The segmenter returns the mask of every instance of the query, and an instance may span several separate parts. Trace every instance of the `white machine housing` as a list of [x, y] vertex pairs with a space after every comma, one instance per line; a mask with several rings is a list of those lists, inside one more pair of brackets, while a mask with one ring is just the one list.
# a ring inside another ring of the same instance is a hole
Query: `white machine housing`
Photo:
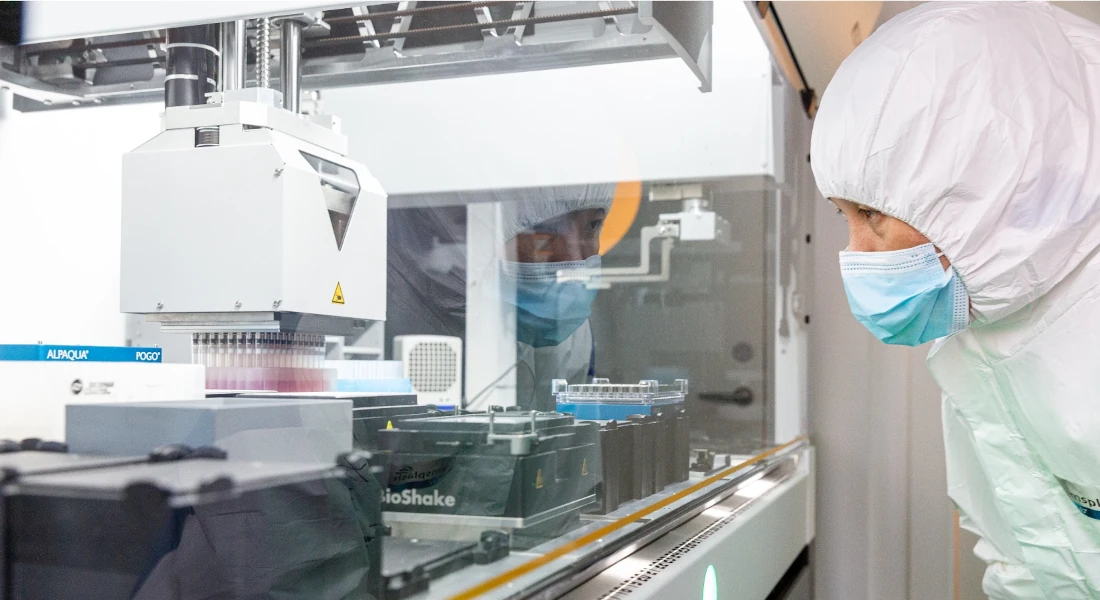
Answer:
[[458, 337], [429, 335], [407, 335], [393, 337], [393, 359], [401, 361], [404, 366], [404, 376], [410, 380], [413, 390], [417, 395], [417, 403], [423, 405], [461, 406], [462, 398], [462, 380], [463, 358], [462, 339]]
[[128, 362], [57, 361], [0, 361], [0, 375], [5, 383], [5, 392], [0, 398], [0, 439], [38, 438], [49, 441], [64, 441], [66, 428], [66, 406], [71, 404], [193, 400], [202, 399], [205, 395], [204, 369], [201, 365], [177, 364], [148, 364]]
[[121, 312], [143, 314], [170, 331], [299, 331], [313, 333], [341, 333], [348, 320], [384, 320], [386, 307], [386, 195], [378, 181], [361, 165], [347, 158], [347, 140], [332, 117], [303, 117], [277, 107], [280, 94], [268, 89], [253, 88], [215, 95], [211, 104], [166, 109], [160, 134], [123, 157], [122, 212]]

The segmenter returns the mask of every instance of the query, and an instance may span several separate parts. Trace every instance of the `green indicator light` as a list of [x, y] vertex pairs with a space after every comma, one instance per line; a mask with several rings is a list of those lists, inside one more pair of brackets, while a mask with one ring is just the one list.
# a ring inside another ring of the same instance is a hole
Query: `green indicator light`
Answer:
[[713, 565], [708, 565], [705, 575], [703, 585], [702, 600], [717, 600], [718, 596], [718, 590], [716, 572]]

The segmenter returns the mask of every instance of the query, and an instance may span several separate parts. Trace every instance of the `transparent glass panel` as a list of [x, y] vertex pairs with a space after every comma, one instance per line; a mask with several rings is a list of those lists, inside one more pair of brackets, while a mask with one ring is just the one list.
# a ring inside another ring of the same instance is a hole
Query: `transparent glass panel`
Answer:
[[511, 550], [548, 556], [569, 540], [674, 495], [772, 446], [770, 362], [774, 331], [775, 267], [774, 191], [735, 189], [732, 181], [683, 184], [623, 182], [490, 191], [491, 202], [461, 191], [436, 208], [391, 208], [388, 338], [440, 333], [462, 338], [466, 363], [464, 401], [454, 418], [404, 419], [379, 436], [385, 518], [397, 539], [479, 542], [487, 530], [506, 532]]

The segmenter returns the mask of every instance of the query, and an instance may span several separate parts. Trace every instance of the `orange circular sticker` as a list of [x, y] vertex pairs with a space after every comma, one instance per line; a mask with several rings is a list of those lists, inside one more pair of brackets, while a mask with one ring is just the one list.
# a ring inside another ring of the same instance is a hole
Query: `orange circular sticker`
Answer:
[[638, 181], [619, 182], [616, 186], [612, 205], [604, 222], [600, 240], [600, 254], [604, 255], [619, 243], [630, 229], [636, 218], [640, 208], [642, 189], [642, 183]]

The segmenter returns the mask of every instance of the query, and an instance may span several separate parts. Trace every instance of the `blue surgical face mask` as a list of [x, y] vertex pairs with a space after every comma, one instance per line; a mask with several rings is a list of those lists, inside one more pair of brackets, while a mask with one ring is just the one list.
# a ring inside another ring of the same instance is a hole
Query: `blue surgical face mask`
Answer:
[[956, 271], [951, 266], [945, 271], [932, 243], [908, 249], [888, 252], [840, 252], [841, 273], [851, 310], [856, 319], [882, 341], [891, 344], [914, 346], [952, 334], [965, 328], [969, 322], [969, 296]]
[[[517, 309], [517, 339], [534, 347], [558, 346], [577, 330], [590, 316], [592, 303], [597, 291], [578, 281], [557, 282], [557, 272], [578, 269], [599, 269], [601, 265], [600, 255], [596, 255], [584, 261], [544, 263], [526, 263], [503, 261], [501, 270], [503, 281], [502, 292], [506, 301], [515, 305]], [[514, 284], [514, 298], [510, 292]]]

